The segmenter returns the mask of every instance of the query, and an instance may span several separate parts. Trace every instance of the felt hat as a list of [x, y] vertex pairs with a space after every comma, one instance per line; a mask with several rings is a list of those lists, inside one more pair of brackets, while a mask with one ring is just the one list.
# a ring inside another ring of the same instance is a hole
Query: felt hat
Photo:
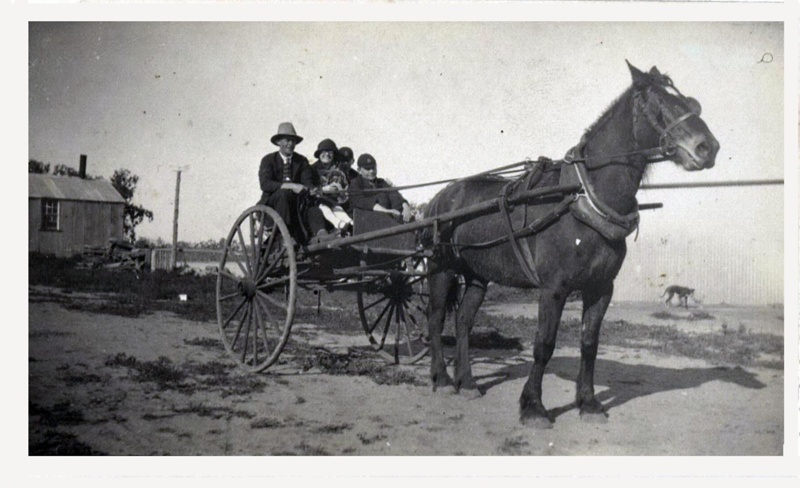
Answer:
[[334, 158], [336, 158], [338, 151], [337, 147], [334, 141], [330, 139], [324, 139], [318, 144], [318, 148], [314, 153], [314, 158], [319, 158], [320, 153], [324, 151], [334, 151]]
[[277, 146], [277, 141], [283, 138], [289, 138], [294, 140], [295, 144], [299, 144], [303, 139], [302, 137], [298, 136], [292, 123], [290, 122], [284, 122], [279, 124], [278, 132], [270, 139], [273, 144]]
[[353, 150], [349, 147], [346, 146], [339, 149], [339, 161], [344, 162], [350, 162], [354, 160], [354, 155]]
[[357, 163], [358, 167], [366, 169], [372, 169], [376, 167], [376, 162], [375, 158], [371, 155], [366, 153], [359, 156]]

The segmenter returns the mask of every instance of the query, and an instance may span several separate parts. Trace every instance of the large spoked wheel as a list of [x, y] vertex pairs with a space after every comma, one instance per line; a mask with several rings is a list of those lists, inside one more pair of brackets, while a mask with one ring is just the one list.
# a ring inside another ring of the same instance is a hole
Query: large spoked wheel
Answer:
[[279, 215], [269, 207], [258, 205], [248, 209], [239, 216], [227, 237], [217, 276], [217, 317], [222, 340], [227, 351], [242, 368], [250, 373], [263, 371], [275, 362], [286, 344], [290, 333], [295, 311], [297, 272], [294, 248], [287, 227]]
[[[427, 293], [424, 276], [409, 276], [398, 272], [383, 279], [379, 282], [375, 291], [367, 292], [357, 291], [357, 302], [362, 326], [371, 345], [384, 359], [395, 364], [412, 364], [417, 362], [428, 353], [428, 340], [426, 310], [427, 304]], [[424, 270], [424, 262], [420, 261], [410, 265], [415, 269]]]

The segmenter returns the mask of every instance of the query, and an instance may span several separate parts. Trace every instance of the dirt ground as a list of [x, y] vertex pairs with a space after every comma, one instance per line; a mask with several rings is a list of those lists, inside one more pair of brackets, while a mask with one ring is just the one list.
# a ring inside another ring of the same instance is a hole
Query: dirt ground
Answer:
[[[596, 379], [598, 395], [610, 414], [607, 422], [598, 424], [582, 422], [572, 404], [579, 354], [575, 348], [558, 347], [544, 380], [544, 403], [556, 416], [555, 428], [540, 431], [522, 426], [518, 419], [518, 397], [526, 379], [532, 354], [527, 340], [523, 350], [473, 351], [474, 372], [486, 395], [475, 400], [431, 391], [427, 383], [428, 359], [415, 366], [398, 367], [411, 381], [399, 384], [379, 384], [368, 376], [327, 375], [317, 368], [305, 369], [288, 355], [283, 363], [253, 378], [226, 367], [233, 363], [219, 344], [216, 324], [189, 321], [164, 312], [133, 318], [72, 311], [31, 291], [29, 307], [29, 454], [188, 455], [762, 455], [781, 455], [783, 447], [783, 371], [772, 369], [715, 366], [704, 361], [661, 355], [645, 350], [601, 346]], [[368, 356], [366, 339], [361, 336], [321, 333], [311, 324], [296, 324], [289, 340], [334, 352], [359, 351]], [[729, 307], [715, 319], [735, 328], [742, 322], [749, 329], [783, 335], [783, 321], [765, 310]], [[166, 388], [153, 381], [137, 381], [132, 365], [157, 364], [159, 360], [221, 381], [200, 383], [183, 377]], [[608, 316], [642, 324], [652, 310], [665, 310], [662, 304], [616, 304]], [[535, 313], [520, 306], [490, 307], [492, 314], [524, 315]], [[692, 323], [689, 327], [718, 328], [721, 324]]]

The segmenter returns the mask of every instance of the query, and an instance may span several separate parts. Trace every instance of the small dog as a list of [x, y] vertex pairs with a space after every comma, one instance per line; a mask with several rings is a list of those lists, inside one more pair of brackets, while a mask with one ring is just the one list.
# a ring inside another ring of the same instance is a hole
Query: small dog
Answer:
[[695, 289], [676, 285], [671, 286], [667, 287], [661, 297], [668, 296], [665, 302], [666, 304], [670, 305], [674, 295], [677, 295], [679, 299], [678, 307], [682, 304], [684, 308], [688, 309], [688, 299], [691, 295], [694, 300], [694, 295]]

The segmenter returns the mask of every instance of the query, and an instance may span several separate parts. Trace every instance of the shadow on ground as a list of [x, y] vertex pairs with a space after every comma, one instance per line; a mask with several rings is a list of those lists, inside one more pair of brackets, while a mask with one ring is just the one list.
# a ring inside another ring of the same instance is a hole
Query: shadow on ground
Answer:
[[[740, 367], [674, 368], [667, 368], [650, 365], [632, 364], [611, 360], [598, 358], [596, 366], [595, 386], [608, 388], [597, 394], [598, 400], [602, 402], [605, 408], [609, 411], [632, 400], [654, 394], [675, 390], [691, 389], [713, 381], [722, 381], [750, 389], [761, 389], [767, 386], [758, 380], [754, 374]], [[530, 362], [509, 365], [507, 357], [491, 359], [482, 362], [507, 364], [489, 375], [476, 376], [480, 389], [485, 392], [505, 382], [527, 377], [531, 366]], [[546, 368], [546, 374], [554, 374], [567, 381], [575, 381], [579, 369], [580, 357], [558, 357], [551, 359]], [[550, 411], [554, 418], [576, 408], [576, 403], [571, 403], [553, 408]]]

